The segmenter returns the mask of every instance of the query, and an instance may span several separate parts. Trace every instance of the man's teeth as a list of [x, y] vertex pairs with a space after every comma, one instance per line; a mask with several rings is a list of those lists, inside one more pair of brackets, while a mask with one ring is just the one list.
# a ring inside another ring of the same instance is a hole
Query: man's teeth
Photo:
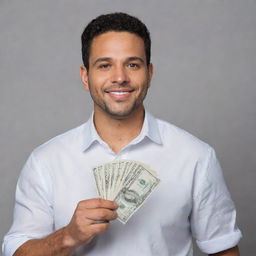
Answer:
[[112, 94], [116, 95], [120, 95], [129, 94], [129, 92], [109, 92]]

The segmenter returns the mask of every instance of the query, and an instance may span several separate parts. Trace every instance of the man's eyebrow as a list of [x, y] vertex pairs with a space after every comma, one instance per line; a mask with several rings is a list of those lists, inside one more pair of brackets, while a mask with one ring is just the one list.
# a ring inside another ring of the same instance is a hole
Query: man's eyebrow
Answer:
[[[97, 59], [93, 62], [93, 66], [95, 66], [97, 63], [102, 62], [108, 62], [112, 61], [112, 58], [108, 57], [102, 57]], [[128, 57], [126, 61], [138, 61], [144, 64], [145, 62], [143, 58], [136, 56], [131, 56], [133, 57]]]
[[129, 57], [128, 60], [129, 61], [140, 61], [141, 63], [145, 63], [144, 59], [141, 58], [137, 56], [131, 56], [133, 57]]
[[111, 58], [109, 57], [102, 57], [97, 59], [93, 62], [93, 66], [95, 66], [97, 63], [102, 62], [107, 62], [111, 61]]

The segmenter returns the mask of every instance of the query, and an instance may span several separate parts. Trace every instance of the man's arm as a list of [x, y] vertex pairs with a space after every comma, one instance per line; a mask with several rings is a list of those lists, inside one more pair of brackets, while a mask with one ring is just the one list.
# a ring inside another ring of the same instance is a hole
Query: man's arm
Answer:
[[23, 256], [32, 255], [39, 255], [37, 256], [46, 255], [66, 256], [70, 255], [73, 250], [73, 248], [65, 245], [65, 228], [63, 228], [52, 234], [43, 239], [34, 240], [30, 240], [26, 242], [21, 246], [17, 249], [13, 256]]
[[215, 256], [240, 256], [239, 249], [237, 245], [236, 247], [234, 247], [230, 249], [220, 252], [214, 254], [210, 254], [210, 255]]
[[57, 231], [42, 239], [34, 239], [28, 241], [18, 248], [14, 254], [14, 256], [27, 256], [31, 255], [36, 256], [67, 256], [71, 254], [76, 247], [82, 244], [86, 244], [90, 242], [93, 238], [96, 235], [106, 231], [109, 227], [109, 221], [117, 218], [117, 214], [115, 211], [117, 207], [116, 203], [112, 201], [101, 199], [88, 199], [80, 202], [77, 207], [72, 218], [70, 223], [65, 227]]

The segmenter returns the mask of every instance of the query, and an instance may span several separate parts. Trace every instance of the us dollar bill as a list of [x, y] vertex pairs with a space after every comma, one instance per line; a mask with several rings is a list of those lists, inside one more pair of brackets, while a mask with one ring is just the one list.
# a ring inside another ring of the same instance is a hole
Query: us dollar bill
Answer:
[[141, 165], [134, 166], [130, 173], [129, 178], [125, 183], [125, 184], [122, 188], [118, 193], [114, 200], [119, 206], [117, 210], [118, 220], [125, 224], [130, 218], [140, 207], [158, 185], [160, 181], [153, 173], [145, 168]]

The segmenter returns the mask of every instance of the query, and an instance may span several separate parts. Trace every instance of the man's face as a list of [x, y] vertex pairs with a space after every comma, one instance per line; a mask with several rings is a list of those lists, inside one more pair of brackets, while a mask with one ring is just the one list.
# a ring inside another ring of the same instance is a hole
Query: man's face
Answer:
[[88, 73], [85, 67], [81, 67], [81, 77], [86, 89], [90, 91], [91, 96], [94, 102], [94, 111], [102, 111], [117, 119], [121, 119], [129, 116], [137, 110], [143, 108], [143, 102], [148, 90], [152, 74], [152, 65], [147, 66], [146, 62], [146, 58], [143, 39], [134, 34], [126, 32], [107, 32], [94, 38], [91, 45], [89, 61], [89, 69]]

